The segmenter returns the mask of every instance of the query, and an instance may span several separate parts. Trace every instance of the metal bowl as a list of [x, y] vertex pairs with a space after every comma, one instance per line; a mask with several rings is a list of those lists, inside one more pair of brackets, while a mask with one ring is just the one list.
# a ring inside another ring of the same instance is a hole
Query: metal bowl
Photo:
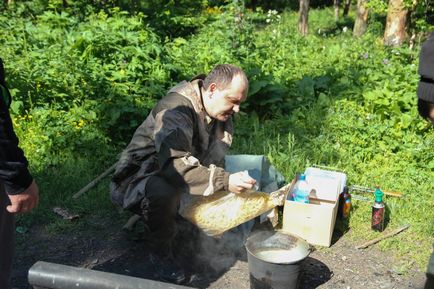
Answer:
[[245, 246], [248, 252], [248, 253], [265, 262], [277, 264], [291, 264], [296, 263], [306, 258], [310, 252], [310, 246], [306, 241], [296, 236], [279, 231], [272, 231], [267, 230], [261, 231], [252, 232], [246, 241]]

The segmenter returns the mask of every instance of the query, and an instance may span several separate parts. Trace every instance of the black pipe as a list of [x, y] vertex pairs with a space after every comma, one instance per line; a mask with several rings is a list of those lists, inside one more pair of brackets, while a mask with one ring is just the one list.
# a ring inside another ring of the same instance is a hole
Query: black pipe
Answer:
[[29, 283], [36, 289], [189, 289], [194, 287], [189, 287], [139, 278], [131, 277], [123, 275], [81, 268], [46, 262], [38, 261], [29, 269], [28, 278]]

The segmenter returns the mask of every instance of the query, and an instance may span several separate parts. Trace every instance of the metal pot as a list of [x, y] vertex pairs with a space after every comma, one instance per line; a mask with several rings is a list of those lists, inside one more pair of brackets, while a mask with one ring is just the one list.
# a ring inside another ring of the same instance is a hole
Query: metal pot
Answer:
[[248, 255], [248, 262], [250, 274], [250, 285], [251, 289], [294, 289], [298, 288], [301, 262], [309, 255], [310, 251], [309, 244], [301, 238], [281, 232], [271, 231], [258, 231], [253, 233], [247, 239], [245, 244]]

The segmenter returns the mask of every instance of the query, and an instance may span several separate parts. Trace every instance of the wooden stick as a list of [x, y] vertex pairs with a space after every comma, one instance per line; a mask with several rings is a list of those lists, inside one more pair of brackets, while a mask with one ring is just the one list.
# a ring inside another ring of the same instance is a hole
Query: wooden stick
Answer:
[[136, 214], [132, 216], [129, 219], [122, 228], [123, 230], [132, 231], [135, 225], [141, 218], [142, 217]]
[[[359, 192], [366, 193], [374, 193], [375, 191], [375, 190], [365, 187], [357, 185], [353, 185], [349, 187], [352, 190], [361, 191]], [[402, 193], [400, 192], [396, 192], [384, 191], [382, 190], [385, 196], [390, 196], [401, 198], [402, 197]]]
[[399, 198], [402, 197], [402, 193], [398, 192], [395, 192], [383, 191], [384, 194], [388, 196], [399, 197]]
[[356, 249], [361, 249], [366, 248], [371, 245], [376, 243], [382, 240], [393, 236], [398, 234], [403, 231], [409, 228], [410, 225], [406, 225], [406, 226], [400, 228], [394, 231], [388, 233], [375, 239], [374, 239], [356, 247]]
[[92, 188], [102, 179], [115, 170], [116, 164], [116, 163], [114, 164], [100, 175], [93, 180], [88, 184], [72, 196], [75, 199], [79, 197], [88, 191]]

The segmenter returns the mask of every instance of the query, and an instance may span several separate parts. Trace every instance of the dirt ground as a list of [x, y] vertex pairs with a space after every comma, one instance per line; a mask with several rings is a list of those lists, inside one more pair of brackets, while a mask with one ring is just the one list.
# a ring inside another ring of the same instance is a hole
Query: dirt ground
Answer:
[[[12, 288], [23, 289], [32, 288], [27, 281], [28, 270], [36, 261], [43, 261], [149, 279], [155, 279], [153, 268], [149, 263], [146, 249], [140, 237], [140, 225], [134, 233], [121, 231], [122, 224], [114, 224], [112, 220], [98, 220], [89, 221], [89, 226], [77, 233], [48, 234], [43, 227], [34, 227], [18, 238], [16, 256], [12, 279]], [[315, 248], [303, 262], [299, 289], [327, 288], [360, 289], [424, 288], [425, 274], [413, 267], [404, 274], [396, 270], [394, 265], [398, 262], [377, 249], [375, 245], [363, 250], [357, 250], [344, 234], [339, 237], [335, 236], [333, 245], [329, 248]], [[182, 245], [179, 249], [179, 258], [189, 276], [187, 286], [198, 288], [229, 289], [250, 289], [250, 280], [246, 253], [240, 233], [230, 232], [219, 240], [213, 239], [196, 232], [193, 239], [190, 231], [186, 230], [177, 242]], [[192, 238], [195, 242], [188, 242]]]

